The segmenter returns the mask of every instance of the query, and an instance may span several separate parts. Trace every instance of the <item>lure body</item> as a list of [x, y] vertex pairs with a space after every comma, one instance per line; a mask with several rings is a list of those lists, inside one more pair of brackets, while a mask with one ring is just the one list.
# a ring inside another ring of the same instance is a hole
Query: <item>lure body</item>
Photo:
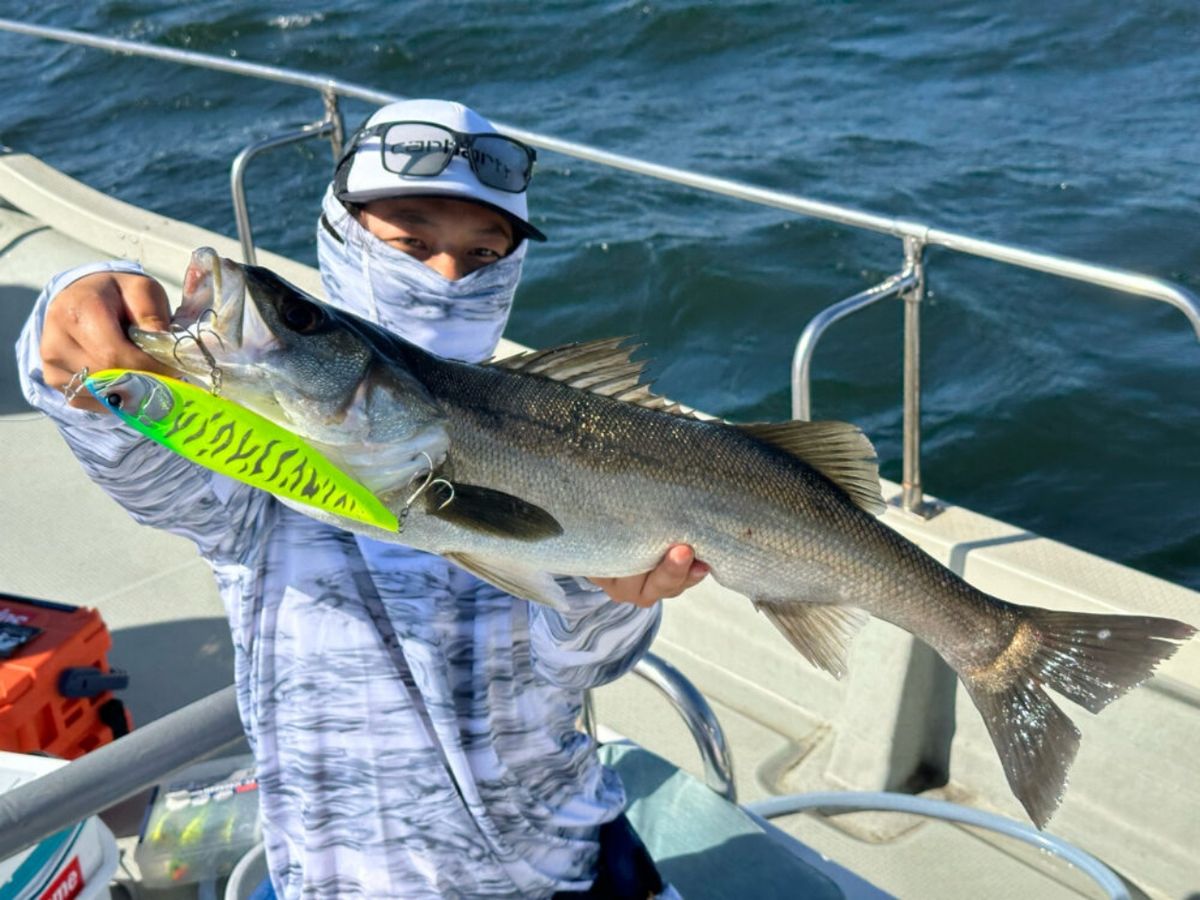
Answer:
[[302, 438], [246, 408], [192, 384], [153, 373], [123, 369], [107, 369], [87, 377], [84, 384], [100, 403], [141, 434], [199, 465], [275, 495], [338, 516], [393, 531], [401, 529], [398, 519], [377, 497]]

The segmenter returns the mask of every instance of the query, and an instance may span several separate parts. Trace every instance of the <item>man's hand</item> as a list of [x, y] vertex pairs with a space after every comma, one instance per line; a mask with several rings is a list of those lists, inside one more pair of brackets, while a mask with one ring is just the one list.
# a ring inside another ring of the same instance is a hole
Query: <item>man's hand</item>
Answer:
[[708, 574], [709, 568], [706, 564], [696, 559], [691, 547], [682, 543], [671, 546], [656, 568], [645, 574], [614, 578], [589, 578], [592, 582], [605, 591], [614, 602], [631, 603], [643, 608], [652, 606], [661, 599], [676, 596], [698, 583]]
[[[64, 392], [74, 375], [86, 366], [92, 373], [107, 368], [128, 368], [168, 374], [174, 373], [144, 353], [126, 337], [126, 328], [132, 324], [147, 330], [166, 330], [170, 312], [165, 290], [152, 278], [134, 273], [102, 272], [82, 277], [64, 288], [52, 301], [47, 311], [40, 348], [45, 383]], [[99, 412], [103, 407], [85, 390], [76, 394], [70, 405]]]

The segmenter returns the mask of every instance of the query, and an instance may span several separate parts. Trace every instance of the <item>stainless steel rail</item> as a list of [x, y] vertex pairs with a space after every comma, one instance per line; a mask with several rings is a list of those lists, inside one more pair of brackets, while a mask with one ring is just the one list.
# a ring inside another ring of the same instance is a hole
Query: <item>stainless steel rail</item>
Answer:
[[[100, 812], [162, 780], [167, 775], [243, 737], [236, 706], [235, 688], [230, 686], [167, 715], [48, 774], [0, 795], [0, 860], [6, 859], [72, 824]], [[634, 672], [662, 692], [683, 718], [696, 743], [704, 765], [706, 785], [731, 802], [736, 802], [732, 757], [720, 723], [706, 699], [679, 670], [650, 652], [635, 665]], [[589, 697], [584, 709], [588, 733], [595, 735]]]
[[324, 118], [293, 131], [258, 141], [245, 148], [236, 156], [231, 168], [231, 188], [238, 232], [244, 262], [251, 265], [256, 264], [256, 255], [244, 186], [245, 172], [251, 160], [261, 152], [313, 138], [329, 136], [334, 142], [334, 158], [338, 155], [337, 146], [341, 143], [342, 124], [335, 97], [328, 96], [326, 114]]
[[777, 796], [747, 804], [745, 810], [764, 826], [768, 820], [806, 811], [815, 811], [825, 816], [839, 812], [881, 811], [923, 816], [985, 829], [1036, 847], [1044, 853], [1057, 856], [1094, 880], [1111, 900], [1131, 900], [1131, 894], [1124, 880], [1100, 860], [1061, 838], [996, 814], [946, 801], [900, 793], [839, 791]]
[[876, 285], [830, 306], [812, 318], [797, 341], [792, 363], [792, 414], [795, 419], [811, 420], [811, 364], [818, 340], [833, 323], [882, 300], [899, 297], [905, 301], [903, 444], [902, 507], [923, 516], [933, 515], [937, 508], [923, 499], [920, 471], [920, 382], [919, 363], [920, 303], [924, 296], [923, 247], [915, 237], [905, 237], [905, 263], [903, 269]]
[[[796, 345], [792, 366], [792, 381], [794, 385], [809, 385], [811, 380], [811, 365], [817, 342], [821, 334], [836, 321], [883, 300], [898, 296], [915, 285], [916, 281], [912, 273], [901, 270], [881, 282], [857, 294], [831, 305], [811, 319], [803, 331]], [[807, 390], [794, 390], [792, 397], [792, 415], [794, 419], [810, 420], [811, 416], [811, 396]]]
[[[919, 317], [924, 290], [925, 247], [935, 246], [1171, 304], [1188, 319], [1200, 340], [1200, 300], [1194, 292], [1165, 280], [934, 228], [918, 222], [882, 215], [639, 160], [497, 122], [498, 129], [543, 150], [720, 195], [898, 238], [903, 242], [903, 267], [882, 283], [831, 306], [809, 322], [797, 345], [792, 368], [793, 412], [802, 419], [811, 414], [811, 361], [818, 339], [835, 321], [881, 300], [899, 296], [905, 301], [904, 452], [904, 507], [919, 512], [923, 507], [919, 457], [920, 372]], [[231, 689], [182, 709], [35, 782], [0, 797], [0, 859], [69, 824], [127, 797], [195, 758], [240, 736]], [[381, 105], [403, 97], [336, 79], [287, 69], [0, 18], [0, 30], [281, 83], [316, 91], [324, 103], [325, 117], [296, 131], [262, 140], [244, 149], [233, 162], [231, 182], [238, 228], [247, 262], [254, 259], [252, 232], [245, 202], [244, 173], [251, 159], [262, 151], [312, 137], [329, 137], [336, 158], [342, 142], [339, 96]], [[731, 800], [735, 799], [730, 753], [715, 717], [700, 693], [674, 668], [652, 656], [634, 670], [655, 685], [682, 711], [703, 755], [708, 784]]]
[[[653, 163], [497, 122], [501, 131], [539, 148], [598, 164], [824, 220], [904, 238], [912, 237], [922, 245], [942, 246], [955, 251], [1086, 282], [1169, 303], [1186, 315], [1200, 339], [1200, 298], [1186, 289], [1161, 279], [934, 228], [923, 223], [882, 215]], [[29, 25], [0, 17], [0, 30], [248, 76], [312, 89], [322, 94], [351, 98], [379, 105], [404, 97], [326, 76], [316, 76], [296, 70], [247, 62], [63, 29]]]
[[[902, 296], [905, 301], [904, 468], [902, 506], [912, 511], [925, 512], [920, 475], [919, 384], [919, 306], [923, 297], [922, 270], [926, 246], [940, 246], [957, 252], [1084, 282], [1170, 304], [1186, 316], [1200, 341], [1200, 296], [1166, 280], [934, 228], [926, 224], [868, 212], [648, 162], [497, 122], [499, 130], [541, 149], [716, 194], [899, 238], [903, 241], [904, 266], [918, 281], [898, 291], [884, 291], [884, 296]], [[220, 71], [312, 89], [320, 93], [326, 104], [326, 119], [339, 122], [330, 134], [336, 153], [341, 140], [337, 98], [347, 97], [379, 105], [403, 98], [398, 95], [331, 78], [288, 69], [50, 27], [37, 26], [0, 18], [0, 30]], [[825, 310], [806, 328], [795, 354], [808, 358], [802, 367], [793, 361], [793, 409], [811, 410], [811, 383], [809, 365], [814, 347], [828, 325], [854, 310], [880, 298], [870, 290]], [[234, 199], [240, 237], [248, 260], [254, 258], [253, 243], [243, 191], [235, 184]], [[250, 156], [262, 149], [327, 132], [316, 130], [270, 138], [242, 151], [236, 183]]]
[[[736, 790], [731, 752], [718, 718], [702, 694], [680, 671], [657, 655], [648, 652], [635, 665], [633, 672], [659, 690], [683, 719], [695, 742], [703, 763], [706, 785], [715, 792], [736, 804]], [[584, 693], [581, 723], [588, 736], [597, 739], [597, 727], [592, 691]]]
[[659, 690], [682, 716], [695, 741], [704, 765], [706, 785], [732, 803], [737, 803], [732, 756], [718, 719], [702, 693], [676, 668], [652, 653], [646, 653], [635, 666], [634, 672]]
[[165, 776], [243, 737], [233, 685], [173, 712], [54, 771], [0, 795], [0, 861], [75, 823], [99, 812], [155, 784]]
[[932, 515], [937, 509], [924, 501], [920, 466], [920, 304], [924, 297], [924, 243], [913, 236], [905, 236], [904, 241], [905, 272], [911, 282], [901, 293], [905, 303], [904, 328], [903, 457], [901, 506], [906, 510], [924, 516]]

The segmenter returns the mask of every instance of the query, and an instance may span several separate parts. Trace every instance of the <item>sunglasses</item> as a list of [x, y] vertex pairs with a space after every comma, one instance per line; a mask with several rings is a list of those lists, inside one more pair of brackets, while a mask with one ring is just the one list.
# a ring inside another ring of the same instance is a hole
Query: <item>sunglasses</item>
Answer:
[[442, 173], [456, 156], [465, 157], [478, 180], [484, 185], [509, 193], [520, 193], [526, 190], [531, 179], [536, 153], [534, 149], [520, 142], [497, 133], [462, 133], [434, 123], [411, 121], [379, 123], [356, 133], [348, 143], [339, 165], [352, 154], [366, 148], [362, 146], [369, 138], [381, 137], [380, 147], [383, 169], [404, 177], [433, 177]]

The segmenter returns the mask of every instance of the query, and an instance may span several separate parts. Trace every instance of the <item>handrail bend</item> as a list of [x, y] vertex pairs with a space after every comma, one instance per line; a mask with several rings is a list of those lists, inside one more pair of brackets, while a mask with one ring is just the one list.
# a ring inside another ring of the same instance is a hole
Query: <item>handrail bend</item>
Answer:
[[946, 801], [893, 792], [852, 792], [839, 791], [777, 796], [747, 804], [745, 808], [751, 815], [767, 819], [813, 810], [824, 812], [885, 811], [919, 815], [981, 828], [1012, 838], [1054, 855], [1074, 866], [1093, 880], [1113, 900], [1131, 900], [1130, 892], [1124, 881], [1104, 863], [1072, 844], [1054, 835], [996, 814]]
[[882, 300], [898, 296], [916, 284], [915, 274], [901, 270], [883, 281], [861, 292], [827, 307], [810, 320], [797, 341], [792, 364], [792, 415], [794, 419], [811, 420], [811, 366], [817, 343], [828, 328], [841, 319]]
[[700, 691], [674, 666], [652, 653], [646, 653], [635, 665], [633, 672], [659, 690], [683, 718], [699, 750], [704, 766], [706, 785], [732, 803], [736, 803], [736, 788], [734, 780], [732, 755], [717, 716]]
[[318, 137], [333, 136], [341, 132], [340, 116], [334, 99], [334, 105], [324, 118], [295, 130], [258, 141], [244, 148], [235, 158], [231, 168], [231, 188], [237, 228], [244, 263], [251, 265], [256, 265], [256, 254], [244, 185], [245, 173], [250, 161], [261, 152]]

